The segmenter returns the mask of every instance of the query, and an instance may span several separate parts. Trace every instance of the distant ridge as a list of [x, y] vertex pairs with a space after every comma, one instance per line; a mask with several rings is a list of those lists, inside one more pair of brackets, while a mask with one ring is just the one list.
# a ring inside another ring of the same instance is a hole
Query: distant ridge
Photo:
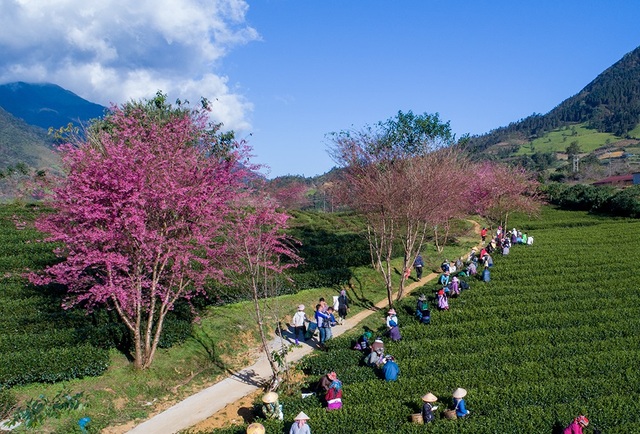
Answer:
[[0, 85], [0, 107], [29, 124], [37, 126], [47, 130], [51, 127], [58, 128], [73, 123], [77, 125], [85, 124], [90, 119], [101, 117], [104, 113], [105, 107], [88, 101], [57, 85], [49, 83], [36, 83], [14, 82]]

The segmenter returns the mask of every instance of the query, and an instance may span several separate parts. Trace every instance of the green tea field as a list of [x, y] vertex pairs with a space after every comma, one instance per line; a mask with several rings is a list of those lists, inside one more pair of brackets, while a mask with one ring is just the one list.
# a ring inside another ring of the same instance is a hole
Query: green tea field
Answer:
[[[287, 432], [293, 417], [302, 410], [312, 418], [309, 423], [314, 434], [369, 433], [559, 433], [577, 414], [585, 414], [592, 422], [585, 432], [590, 433], [597, 429], [606, 434], [640, 432], [640, 283], [638, 243], [640, 236], [640, 220], [598, 218], [586, 214], [545, 209], [540, 220], [514, 219], [511, 224], [526, 230], [536, 240], [532, 246], [514, 245], [509, 256], [496, 256], [490, 283], [471, 279], [471, 288], [450, 301], [450, 311], [433, 311], [431, 325], [421, 325], [412, 317], [418, 291], [397, 306], [403, 338], [399, 343], [386, 342], [386, 352], [396, 357], [401, 371], [397, 382], [384, 382], [371, 367], [362, 366], [360, 353], [349, 348], [356, 334], [332, 340], [328, 352], [318, 353], [298, 365], [308, 376], [301, 388], [310, 387], [328, 370], [335, 370], [344, 384], [343, 409], [328, 413], [317, 397], [300, 398], [300, 388], [288, 396], [280, 396], [284, 407], [284, 421], [263, 421], [269, 433]], [[420, 412], [422, 395], [430, 391], [439, 397], [440, 412], [452, 403], [451, 393], [457, 386], [468, 389], [466, 403], [472, 414], [466, 419], [446, 420], [438, 414], [434, 424], [420, 425], [411, 423], [410, 414]], [[212, 431], [218, 433], [244, 433], [243, 426]], [[374, 327], [384, 324], [384, 312], [379, 312]], [[431, 296], [436, 286], [430, 285], [422, 291]]]

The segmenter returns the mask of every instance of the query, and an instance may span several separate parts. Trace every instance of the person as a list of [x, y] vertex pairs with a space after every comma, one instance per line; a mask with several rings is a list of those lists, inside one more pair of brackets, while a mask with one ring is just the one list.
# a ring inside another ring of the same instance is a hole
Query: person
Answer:
[[452, 280], [449, 287], [452, 294], [452, 296], [456, 296], [460, 294], [460, 291], [459, 280], [457, 276], [453, 276]]
[[322, 304], [320, 303], [316, 305], [315, 318], [318, 330], [319, 330], [319, 342], [320, 346], [324, 346], [327, 338], [327, 328], [326, 324], [328, 323], [329, 319], [329, 315], [326, 314], [326, 312], [322, 311]]
[[449, 283], [450, 277], [450, 273], [448, 270], [440, 275], [439, 282], [440, 285], [443, 286], [443, 287], [448, 285]]
[[297, 311], [294, 315], [292, 319], [292, 324], [294, 329], [295, 345], [299, 345], [299, 341], [298, 336], [301, 335], [304, 340], [306, 331], [305, 323], [309, 322], [304, 311], [305, 307], [302, 303], [298, 307]]
[[463, 398], [466, 396], [467, 392], [464, 388], [458, 388], [453, 391], [452, 395], [454, 399], [453, 401], [454, 405], [454, 409], [456, 410], [456, 414], [458, 418], [465, 417], [471, 413], [466, 407], [465, 402]]
[[527, 245], [528, 243], [528, 237], [526, 233], [523, 233], [522, 236], [522, 244], [523, 244]]
[[327, 321], [323, 323], [325, 325], [326, 333], [326, 340], [328, 340], [332, 338], [332, 327], [336, 325], [336, 319], [334, 315], [334, 308], [330, 306], [330, 307], [327, 308], [327, 312], [326, 312], [329, 317]]
[[267, 392], [262, 398], [263, 405], [262, 406], [262, 412], [266, 419], [279, 419], [280, 413], [280, 407], [278, 399], [278, 394], [274, 392]]
[[366, 332], [358, 338], [355, 347], [354, 345], [354, 349], [363, 351], [367, 351], [371, 349], [369, 343], [372, 337], [372, 333], [370, 331], [366, 331]]
[[532, 245], [534, 240], [533, 236], [529, 236], [527, 239], [527, 245]]
[[326, 395], [329, 389], [332, 382], [337, 379], [337, 375], [334, 370], [324, 375], [319, 381], [317, 386], [317, 390], [316, 390], [319, 395]]
[[380, 346], [374, 346], [372, 343], [371, 352], [366, 356], [364, 361], [366, 365], [374, 368], [379, 366], [382, 362], [384, 358], [383, 355], [384, 349], [383, 344], [381, 340], [376, 340], [373, 344], [379, 343]]
[[407, 266], [405, 269], [403, 276], [403, 277], [405, 280], [408, 279], [411, 274], [411, 266]]
[[382, 339], [377, 337], [371, 345], [371, 350], [374, 351], [379, 351], [384, 352], [384, 343]]
[[493, 260], [490, 254], [488, 252], [483, 258], [483, 265], [490, 267], [494, 266], [493, 265]]
[[469, 253], [467, 262], [471, 263], [472, 262], [477, 262], [477, 248], [475, 247], [473, 247]]
[[430, 324], [430, 312], [429, 307], [426, 296], [422, 293], [418, 298], [416, 308], [416, 316], [419, 321], [424, 324]]
[[441, 310], [447, 310], [449, 309], [448, 300], [446, 295], [444, 289], [440, 289], [437, 294], [437, 298], [438, 306]]
[[294, 423], [292, 425], [290, 429], [289, 434], [311, 434], [310, 426], [306, 423], [310, 418], [304, 412], [300, 412], [294, 419]]
[[422, 276], [422, 273], [424, 265], [424, 261], [421, 255], [422, 254], [418, 254], [415, 260], [413, 265], [416, 270], [416, 275], [418, 280], [420, 280]]
[[477, 271], [477, 267], [475, 262], [471, 261], [467, 267], [467, 271], [469, 276], [476, 275]]
[[387, 355], [383, 360], [382, 371], [385, 381], [396, 381], [400, 372], [399, 366], [397, 364], [394, 359], [392, 355]]
[[445, 259], [441, 265], [441, 269], [443, 273], [449, 271], [449, 263], [448, 259]]
[[490, 280], [490, 274], [489, 267], [485, 265], [482, 275], [482, 280], [485, 282], [489, 282]]
[[265, 428], [262, 424], [254, 422], [247, 426], [246, 433], [247, 434], [263, 434], [267, 433]]
[[398, 318], [395, 309], [391, 308], [388, 312], [386, 319], [386, 324], [388, 332], [389, 337], [394, 341], [399, 341], [401, 338], [401, 336], [398, 324]]
[[325, 401], [327, 405], [327, 409], [328, 411], [342, 408], [342, 382], [335, 377], [330, 384], [328, 390], [325, 395]]
[[339, 324], [343, 324], [342, 323], [346, 318], [349, 308], [349, 301], [346, 292], [346, 290], [341, 290], [340, 295], [338, 298], [338, 310]]
[[583, 428], [589, 425], [589, 421], [584, 415], [579, 415], [564, 429], [563, 434], [583, 434]]
[[482, 241], [483, 242], [485, 242], [487, 233], [487, 228], [485, 227], [483, 227], [480, 233]]
[[508, 255], [510, 250], [511, 244], [509, 240], [510, 239], [505, 239], [503, 243], [502, 250], [502, 254], [504, 255]]
[[434, 421], [435, 419], [434, 411], [438, 409], [438, 406], [433, 405], [437, 400], [436, 396], [429, 392], [421, 398], [424, 403], [422, 409], [422, 414], [423, 422], [426, 424]]
[[483, 247], [480, 252], [479, 257], [479, 258], [484, 259], [484, 257], [487, 253], [487, 251], [486, 247]]
[[458, 270], [463, 270], [464, 265], [462, 256], [460, 257], [456, 260], [455, 265], [457, 269]]

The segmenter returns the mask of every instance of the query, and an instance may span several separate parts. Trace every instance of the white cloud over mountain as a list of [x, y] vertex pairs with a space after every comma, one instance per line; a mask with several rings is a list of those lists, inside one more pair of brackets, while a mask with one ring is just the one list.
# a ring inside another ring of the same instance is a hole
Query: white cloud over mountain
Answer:
[[168, 94], [170, 100], [180, 99], [198, 102], [202, 96], [212, 100], [213, 118], [224, 123], [226, 129], [245, 130], [249, 128], [248, 117], [253, 105], [230, 87], [227, 78], [218, 72], [221, 59], [233, 48], [260, 39], [257, 31], [248, 25], [245, 18], [248, 6], [244, 0], [103, 0], [99, 1], [73, 0], [40, 1], [36, 0], [6, 0], [0, 3], [0, 62], [0, 81], [51, 82], [70, 90], [86, 99], [105, 105], [153, 96], [159, 89]]

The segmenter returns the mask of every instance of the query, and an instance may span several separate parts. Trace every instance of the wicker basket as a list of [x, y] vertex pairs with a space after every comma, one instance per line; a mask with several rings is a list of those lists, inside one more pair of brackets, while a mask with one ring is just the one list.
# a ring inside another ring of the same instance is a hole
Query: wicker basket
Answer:
[[443, 417], [446, 419], [452, 420], [457, 419], [457, 417], [456, 410], [444, 410], [443, 413]]
[[423, 424], [424, 422], [423, 418], [421, 413], [413, 413], [410, 418], [412, 423], [417, 424]]

